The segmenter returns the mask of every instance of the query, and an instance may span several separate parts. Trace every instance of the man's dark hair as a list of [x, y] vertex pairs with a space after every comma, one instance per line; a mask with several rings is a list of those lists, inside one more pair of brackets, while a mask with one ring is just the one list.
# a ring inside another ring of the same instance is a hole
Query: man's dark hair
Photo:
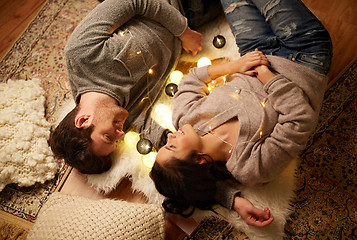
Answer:
[[[219, 162], [209, 161], [206, 159], [211, 158], [207, 155], [200, 155], [193, 153], [188, 158], [183, 160], [177, 159], [172, 159], [167, 163], [162, 166], [156, 162], [154, 164], [150, 173], [150, 176], [154, 182], [158, 192], [166, 197], [162, 205], [167, 212], [178, 214], [184, 217], [189, 217], [193, 212], [196, 207], [203, 210], [212, 210], [211, 207], [217, 201], [214, 199], [216, 191], [216, 181], [227, 179], [231, 177], [231, 175], [225, 167], [223, 163]], [[207, 160], [207, 164], [200, 164], [195, 161], [198, 158], [203, 158]]]
[[72, 111], [68, 113], [50, 135], [49, 144], [53, 152], [55, 157], [59, 159], [63, 158], [67, 164], [75, 168], [80, 172], [84, 174], [98, 174], [109, 170], [112, 164], [110, 157], [99, 157], [94, 155], [90, 147], [92, 140], [90, 136], [95, 126], [92, 125], [87, 128], [77, 128], [75, 125], [75, 117], [79, 109], [78, 104]]

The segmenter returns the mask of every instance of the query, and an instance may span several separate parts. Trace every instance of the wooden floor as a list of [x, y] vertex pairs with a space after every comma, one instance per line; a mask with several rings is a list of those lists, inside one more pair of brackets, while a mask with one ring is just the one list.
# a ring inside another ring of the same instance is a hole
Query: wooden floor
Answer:
[[357, 60], [357, 0], [342, 0], [338, 1], [334, 0], [302, 0], [305, 4], [324, 25], [329, 32], [332, 40], [334, 56], [333, 56], [331, 68], [329, 76], [331, 82], [341, 74], [343, 74], [350, 65]]
[[41, 10], [43, 6], [47, 0], [0, 0], [0, 60], [2, 60], [4, 56], [12, 46], [18, 38], [24, 31], [37, 14], [39, 10]]
[[[333, 42], [334, 54], [330, 74], [330, 82], [344, 72], [357, 58], [357, 0], [302, 0], [310, 9], [322, 22], [330, 33]], [[22, 33], [40, 9], [45, 4], [46, 0], [0, 0], [0, 61], [5, 56], [7, 52]], [[134, 194], [130, 191], [130, 182], [127, 178], [122, 182], [114, 192], [107, 196], [97, 193], [88, 185], [83, 177], [77, 171], [73, 170], [69, 175], [60, 192], [71, 194], [86, 196], [90, 198], [98, 199], [107, 197], [125, 200], [135, 202], [145, 202], [145, 197], [138, 193]], [[179, 239], [183, 236], [183, 232], [174, 225], [168, 222], [168, 231], [167, 239]]]

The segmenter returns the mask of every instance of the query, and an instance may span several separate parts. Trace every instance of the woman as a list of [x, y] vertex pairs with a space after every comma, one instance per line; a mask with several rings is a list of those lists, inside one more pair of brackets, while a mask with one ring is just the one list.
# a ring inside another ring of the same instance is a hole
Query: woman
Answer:
[[[331, 40], [327, 31], [315, 16], [298, 0], [245, 0], [239, 1], [221, 0], [223, 8], [237, 43], [242, 57], [236, 61], [192, 69], [184, 78], [180, 84], [173, 103], [173, 123], [179, 131], [168, 135], [167, 144], [159, 150], [151, 175], [159, 191], [167, 198], [163, 206], [169, 211], [181, 212], [189, 206], [208, 208], [214, 200], [214, 194], [219, 187], [211, 183], [211, 188], [204, 189], [199, 185], [204, 183], [203, 177], [213, 182], [226, 179], [215, 166], [219, 163], [223, 164], [235, 180], [244, 185], [252, 186], [269, 182], [281, 173], [287, 166], [305, 147], [308, 139], [316, 125], [326, 85], [332, 54]], [[206, 84], [219, 76], [233, 74], [225, 85], [217, 88], [210, 93]], [[241, 204], [235, 200], [241, 197], [235, 197], [232, 205], [234, 209], [251, 208], [251, 204]], [[250, 217], [257, 217], [253, 214], [242, 216], [248, 223]], [[184, 166], [189, 165], [191, 169], [188, 174]], [[198, 192], [210, 191], [211, 194], [198, 194]], [[180, 189], [172, 190], [175, 186]]]

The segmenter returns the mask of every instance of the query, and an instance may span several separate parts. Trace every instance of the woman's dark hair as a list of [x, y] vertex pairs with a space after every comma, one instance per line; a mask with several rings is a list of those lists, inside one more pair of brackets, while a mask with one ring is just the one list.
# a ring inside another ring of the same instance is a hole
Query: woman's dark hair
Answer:
[[168, 129], [165, 129], [162, 134], [159, 141], [158, 145], [158, 149], [159, 149], [165, 145], [166, 145], [169, 132], [170, 133], [172, 133], [172, 131]]
[[70, 111], [50, 135], [49, 144], [53, 152], [55, 157], [59, 159], [63, 158], [67, 164], [75, 168], [80, 172], [84, 174], [98, 174], [106, 171], [110, 169], [112, 162], [109, 156], [105, 157], [100, 157], [93, 154], [90, 147], [92, 140], [90, 136], [95, 126], [92, 125], [85, 129], [75, 127], [75, 117], [79, 109], [78, 104], [71, 112]]
[[[196, 207], [203, 210], [212, 210], [211, 207], [216, 201], [214, 198], [216, 191], [216, 181], [230, 178], [232, 176], [225, 167], [223, 162], [218, 162], [212, 161], [208, 155], [200, 155], [193, 152], [188, 158], [183, 160], [177, 159], [172, 159], [163, 166], [155, 162], [150, 173], [150, 176], [154, 182], [158, 192], [166, 197], [162, 205], [167, 212], [178, 214], [184, 217], [190, 216]], [[205, 164], [198, 164], [195, 160], [203, 158], [207, 163]]]

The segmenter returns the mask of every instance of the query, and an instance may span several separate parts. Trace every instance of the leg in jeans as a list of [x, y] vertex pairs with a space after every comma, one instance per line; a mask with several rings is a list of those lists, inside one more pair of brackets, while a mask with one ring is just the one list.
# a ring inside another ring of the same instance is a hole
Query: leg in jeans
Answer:
[[[326, 74], [328, 73], [332, 55], [332, 46], [330, 37], [327, 31], [320, 22], [304, 5], [300, 0], [245, 0], [249, 5], [253, 4], [273, 33], [261, 38], [266, 40], [266, 43], [262, 42], [261, 44], [265, 54], [271, 54], [287, 58], [298, 63], [312, 68], [321, 73]], [[227, 17], [227, 21], [234, 20], [234, 22], [241, 21], [244, 27], [251, 22], [245, 21], [245, 17], [257, 19], [257, 16], [246, 16], [247, 13], [242, 14], [243, 9], [243, 4], [237, 8], [242, 8], [238, 11], [229, 19], [227, 10], [224, 6], [225, 13]], [[244, 41], [244, 37], [237, 37], [245, 33], [235, 34], [238, 47]], [[256, 26], [252, 23], [249, 27], [254, 31], [260, 30], [262, 23]], [[252, 37], [261, 37], [251, 32], [245, 32]], [[273, 47], [267, 51], [264, 47], [270, 44]], [[254, 44], [251, 43], [250, 50], [253, 50]], [[228, 1], [222, 0], [222, 3]], [[246, 43], [244, 45], [250, 45]]]
[[221, 0], [222, 5], [227, 21], [229, 24], [238, 46], [240, 54], [243, 55], [257, 48], [265, 54], [269, 55], [274, 53], [279, 49], [279, 45], [277, 41], [274, 33], [268, 23], [266, 22], [264, 17], [254, 4], [249, 0]]
[[329, 70], [332, 54], [332, 46], [330, 36], [328, 32], [321, 23], [300, 0], [273, 0], [269, 1], [263, 0], [252, 0], [257, 7], [264, 16], [267, 21], [278, 38], [281, 48], [274, 54], [293, 60], [300, 64], [310, 67], [323, 74], [327, 74]]

